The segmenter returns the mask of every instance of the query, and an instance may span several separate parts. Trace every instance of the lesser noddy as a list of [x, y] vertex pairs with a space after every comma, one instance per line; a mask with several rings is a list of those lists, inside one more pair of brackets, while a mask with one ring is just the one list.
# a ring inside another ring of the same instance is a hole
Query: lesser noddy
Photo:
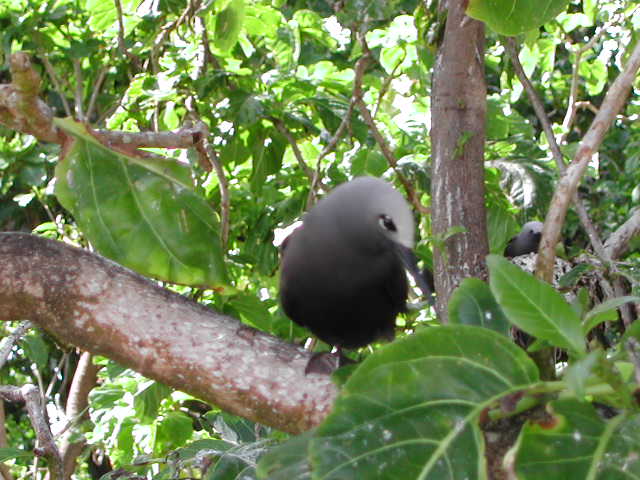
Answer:
[[414, 242], [414, 224], [412, 212], [402, 195], [387, 182], [373, 177], [358, 177], [337, 187], [306, 214], [301, 227], [295, 230], [283, 244], [280, 283], [280, 298], [284, 313], [296, 323], [307, 328], [321, 340], [338, 348], [352, 349], [364, 346], [380, 338], [393, 339], [396, 315], [405, 311], [408, 292], [406, 269], [412, 273], [417, 283], [422, 279], [413, 250]]
[[538, 250], [542, 233], [543, 223], [538, 221], [531, 221], [524, 224], [520, 233], [514, 237], [510, 239], [505, 249], [504, 254], [505, 257], [514, 257], [531, 253], [536, 253]]

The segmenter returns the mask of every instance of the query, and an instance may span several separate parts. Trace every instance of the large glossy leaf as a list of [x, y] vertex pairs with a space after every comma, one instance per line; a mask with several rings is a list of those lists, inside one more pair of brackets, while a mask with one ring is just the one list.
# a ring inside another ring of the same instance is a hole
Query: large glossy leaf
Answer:
[[529, 274], [507, 260], [503, 257], [496, 255], [488, 255], [487, 262], [490, 273], [490, 283], [491, 289], [502, 309], [511, 322], [526, 332], [559, 347], [567, 348], [582, 355], [585, 351], [584, 339], [579, 316], [553, 287]]
[[543, 424], [528, 424], [523, 428], [519, 447], [515, 462], [516, 471], [520, 480], [550, 479], [577, 480], [610, 480], [640, 478], [640, 414], [630, 415], [622, 414], [607, 420], [603, 419], [591, 404], [573, 399], [563, 399], [551, 403], [553, 421]]
[[70, 120], [57, 119], [55, 124], [74, 136], [74, 141], [66, 150], [56, 168], [56, 195], [63, 206], [72, 212], [83, 233], [101, 254], [145, 275], [175, 283], [201, 286], [223, 290], [228, 281], [220, 247], [218, 219], [205, 200], [193, 191], [188, 167], [168, 160], [128, 156], [110, 149], [103, 145], [81, 125]]
[[537, 369], [525, 352], [497, 333], [484, 328], [463, 325], [429, 328], [388, 345], [366, 359], [348, 380], [330, 415], [315, 433], [309, 447], [314, 478], [341, 479], [381, 478], [388, 479], [439, 479], [486, 478], [483, 437], [478, 425], [478, 417], [485, 408], [502, 396], [525, 387], [538, 380]]
[[570, 0], [469, 0], [466, 13], [471, 17], [485, 22], [492, 29], [500, 34], [512, 36], [537, 28], [551, 20], [564, 10]]
[[459, 324], [474, 325], [489, 328], [504, 335], [508, 335], [510, 325], [487, 284], [481, 280], [476, 278], [467, 278], [461, 282], [460, 286], [455, 290], [451, 296], [449, 303], [449, 321], [453, 324]]

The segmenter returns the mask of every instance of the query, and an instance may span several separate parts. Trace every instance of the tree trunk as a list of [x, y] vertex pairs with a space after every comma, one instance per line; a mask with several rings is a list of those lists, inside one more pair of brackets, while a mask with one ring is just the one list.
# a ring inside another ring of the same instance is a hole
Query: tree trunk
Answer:
[[[432, 91], [432, 223], [434, 242], [434, 271], [437, 296], [436, 310], [444, 323], [448, 320], [447, 305], [452, 292], [465, 277], [486, 277], [485, 258], [488, 252], [484, 198], [484, 155], [486, 100], [486, 88], [484, 74], [484, 24], [465, 16], [462, 1], [444, 1], [441, 6], [447, 13], [444, 37], [439, 47], [435, 64]], [[465, 230], [461, 233], [453, 233], [459, 227]]]

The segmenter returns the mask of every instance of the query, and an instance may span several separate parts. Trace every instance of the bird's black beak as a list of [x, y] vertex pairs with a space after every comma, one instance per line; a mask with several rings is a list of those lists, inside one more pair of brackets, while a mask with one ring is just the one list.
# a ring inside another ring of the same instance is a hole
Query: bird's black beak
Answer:
[[418, 267], [418, 260], [412, 249], [400, 244], [395, 244], [396, 251], [403, 264], [406, 269], [413, 277], [418, 287], [422, 291], [425, 298], [431, 302], [433, 299], [433, 292], [425, 277]]

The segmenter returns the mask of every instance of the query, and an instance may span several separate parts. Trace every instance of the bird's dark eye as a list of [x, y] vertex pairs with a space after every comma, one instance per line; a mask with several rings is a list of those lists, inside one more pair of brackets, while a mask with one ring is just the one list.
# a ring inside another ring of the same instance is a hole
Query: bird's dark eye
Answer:
[[397, 230], [396, 226], [392, 219], [388, 216], [383, 214], [379, 216], [379, 222], [381, 226], [385, 229], [389, 231], [396, 232]]

